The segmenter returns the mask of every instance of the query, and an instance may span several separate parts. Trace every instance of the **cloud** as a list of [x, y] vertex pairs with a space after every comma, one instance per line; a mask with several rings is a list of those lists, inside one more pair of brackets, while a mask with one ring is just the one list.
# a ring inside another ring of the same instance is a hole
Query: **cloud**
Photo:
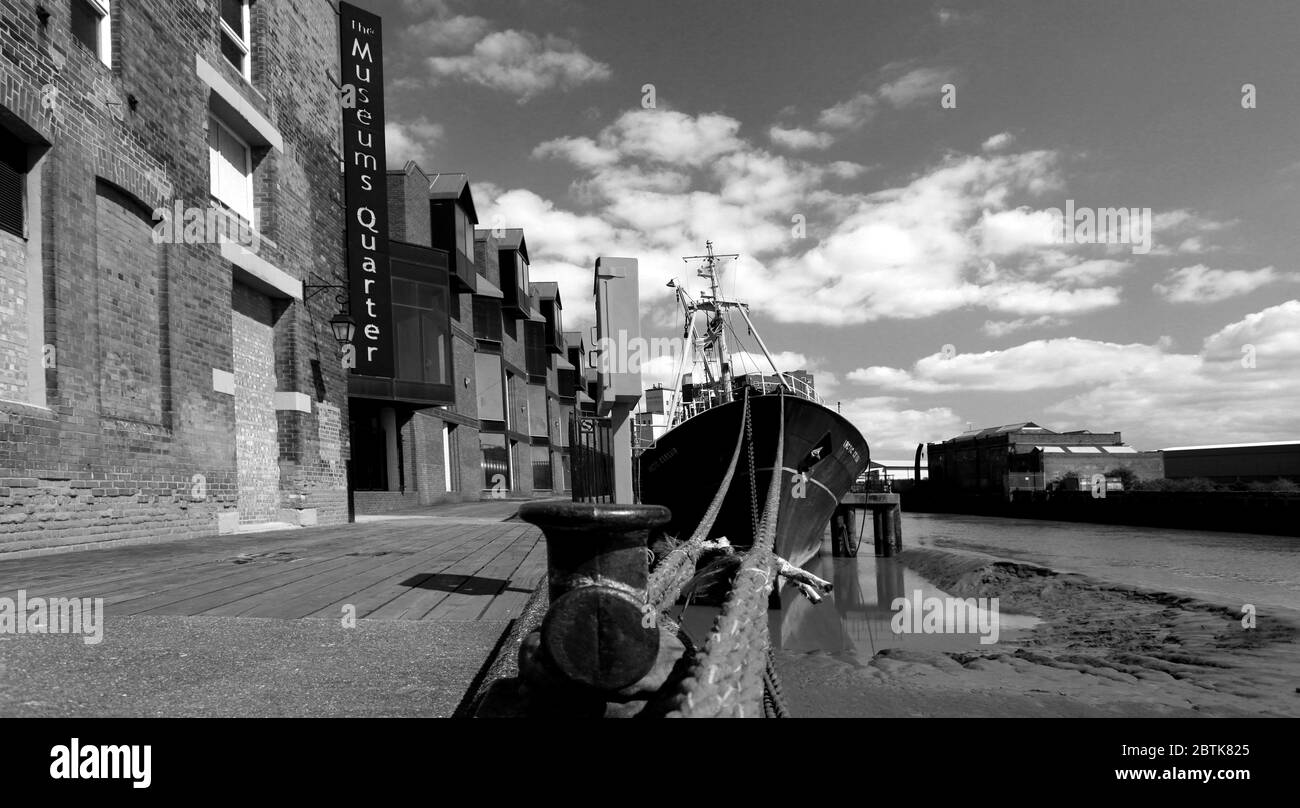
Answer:
[[834, 136], [824, 132], [814, 132], [810, 130], [799, 128], [785, 128], [778, 126], [772, 126], [769, 131], [769, 136], [773, 143], [793, 150], [824, 149], [830, 146], [834, 140]]
[[911, 70], [896, 80], [882, 85], [877, 92], [881, 98], [896, 107], [906, 107], [928, 99], [938, 102], [942, 85], [948, 82], [952, 72], [942, 68], [924, 67]]
[[957, 353], [949, 358], [940, 353], [921, 358], [909, 369], [874, 366], [855, 370], [848, 374], [849, 380], [868, 386], [881, 388], [890, 393], [905, 392], [927, 393], [972, 391], [1020, 392], [1112, 383], [1139, 377], [1153, 369], [1187, 362], [1190, 358], [1167, 355], [1162, 345], [1122, 344], [1070, 337], [1032, 341], [1005, 349], [973, 353]]
[[1270, 266], [1255, 270], [1232, 270], [1212, 269], [1203, 264], [1171, 270], [1163, 282], [1155, 284], [1153, 288], [1166, 301], [1174, 303], [1211, 303], [1250, 293], [1268, 284], [1283, 281], [1294, 282], [1300, 279], [1295, 273], [1280, 273]]
[[873, 91], [864, 91], [821, 111], [818, 118], [819, 125], [826, 129], [849, 130], [858, 129], [872, 120], [882, 106], [888, 105], [897, 108], [903, 108], [931, 98], [937, 103], [942, 85], [950, 79], [951, 70], [931, 67], [919, 67], [911, 70], [893, 80], [882, 83]]
[[691, 167], [700, 167], [725, 154], [739, 150], [745, 144], [736, 136], [741, 124], [738, 120], [721, 114], [704, 114], [693, 116], [667, 109], [639, 110], [627, 111], [612, 124], [604, 128], [595, 139], [584, 137], [566, 137], [540, 143], [534, 150], [534, 157], [557, 157], [565, 159], [582, 168], [599, 169], [632, 160]]
[[983, 151], [988, 152], [1000, 151], [1007, 148], [1013, 144], [1015, 140], [1014, 136], [1008, 132], [1003, 132], [994, 135], [985, 140], [981, 147]]
[[988, 320], [982, 325], [981, 330], [985, 335], [996, 338], [1027, 329], [1060, 325], [1065, 321], [1049, 315], [1043, 315], [1035, 318], [1023, 318], [1007, 321], [998, 321]]
[[581, 51], [570, 41], [554, 36], [541, 37], [530, 32], [511, 29], [489, 33], [477, 41], [469, 53], [450, 56], [432, 56], [425, 60], [434, 79], [455, 79], [514, 94], [522, 104], [544, 91], [569, 89], [585, 84], [608, 79], [612, 74], [608, 65], [593, 59]]
[[866, 439], [872, 460], [913, 458], [918, 442], [933, 442], [950, 438], [964, 429], [964, 421], [948, 407], [944, 406], [921, 409], [907, 407], [905, 400], [889, 396], [875, 396], [847, 399], [840, 402], [841, 414], [856, 426]]
[[493, 29], [490, 21], [483, 17], [468, 15], [451, 15], [435, 17], [404, 29], [401, 36], [419, 45], [423, 49], [457, 51], [467, 49], [485, 37]]
[[391, 120], [385, 124], [384, 130], [386, 157], [389, 168], [396, 170], [412, 159], [426, 169], [434, 165], [434, 148], [444, 135], [444, 125], [430, 122], [426, 117], [422, 116], [415, 121], [405, 122]]
[[848, 381], [875, 390], [875, 396], [888, 396], [998, 392], [1043, 395], [1058, 391], [1067, 395], [1040, 408], [1043, 412], [1089, 428], [1122, 429], [1129, 443], [1146, 448], [1214, 442], [1296, 439], [1300, 424], [1294, 405], [1300, 398], [1300, 300], [1292, 300], [1243, 317], [1208, 335], [1197, 353], [1178, 353], [1165, 337], [1153, 343], [1121, 343], [1075, 338], [1036, 340], [1001, 350], [920, 357], [910, 368], [871, 366], [849, 372]]
[[1083, 420], [1127, 425], [1126, 438], [1135, 445], [1156, 448], [1178, 445], [1296, 439], [1300, 428], [1294, 403], [1300, 399], [1300, 300], [1292, 300], [1251, 314], [1218, 330], [1205, 339], [1199, 354], [1184, 356], [1165, 353], [1143, 373], [1109, 382], [1049, 406], [1046, 411]]

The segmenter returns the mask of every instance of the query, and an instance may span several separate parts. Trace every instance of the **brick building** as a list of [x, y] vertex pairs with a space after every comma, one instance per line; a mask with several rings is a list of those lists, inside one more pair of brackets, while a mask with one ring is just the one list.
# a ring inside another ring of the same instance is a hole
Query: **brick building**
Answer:
[[474, 345], [473, 366], [483, 491], [537, 497], [569, 491], [568, 438], [574, 403], [572, 396], [561, 394], [560, 375], [569, 371], [568, 349], [562, 324], [562, 302], [555, 282], [530, 282], [527, 240], [521, 229], [475, 230], [475, 263], [480, 276], [471, 299]]
[[1164, 462], [1160, 451], [1141, 452], [1123, 443], [1120, 433], [1095, 433], [1085, 430], [1058, 433], [1029, 421], [1014, 424], [969, 431], [943, 442], [927, 444], [929, 479], [936, 487], [971, 493], [1005, 494], [1016, 489], [1041, 490], [1060, 482], [1072, 473], [1085, 482], [1095, 474], [1106, 474], [1116, 468], [1128, 468], [1141, 480], [1164, 477]]
[[0, 233], [0, 551], [109, 540], [209, 535], [271, 524], [331, 523], [346, 520], [346, 384], [328, 320], [337, 310], [331, 294], [318, 294], [305, 304], [303, 283], [339, 284], [343, 275], [339, 165], [341, 123], [335, 78], [339, 71], [338, 17], [328, 3], [279, 0], [133, 3], [105, 0], [9, 0], [0, 9]]

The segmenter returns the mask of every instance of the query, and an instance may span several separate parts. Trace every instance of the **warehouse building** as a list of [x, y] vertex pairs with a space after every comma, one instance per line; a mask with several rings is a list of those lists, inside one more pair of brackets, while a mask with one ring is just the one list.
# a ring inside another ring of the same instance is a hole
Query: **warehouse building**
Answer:
[[1163, 450], [1165, 461], [1165, 475], [1170, 478], [1204, 478], [1219, 482], [1272, 481], [1281, 478], [1300, 482], [1300, 441], [1271, 442], [1171, 447]]
[[346, 519], [346, 382], [329, 321], [338, 311], [329, 294], [307, 301], [303, 283], [337, 285], [343, 276], [339, 166], [341, 127], [336, 79], [340, 69], [339, 19], [330, 5], [239, 0], [185, 5], [94, 0], [14, 0], [0, 8], [0, 220], [0, 551], [120, 539], [196, 536], [274, 526], [338, 523]]
[[1164, 477], [1163, 457], [1159, 451], [1139, 451], [1123, 443], [1120, 432], [1100, 433], [1082, 430], [1059, 433], [1031, 422], [1021, 423], [968, 431], [944, 442], [927, 444], [929, 479], [937, 487], [953, 491], [1004, 495], [1015, 490], [1042, 490], [1061, 485], [1071, 478], [1087, 480], [1097, 473], [1105, 475], [1118, 468], [1130, 469], [1139, 480]]

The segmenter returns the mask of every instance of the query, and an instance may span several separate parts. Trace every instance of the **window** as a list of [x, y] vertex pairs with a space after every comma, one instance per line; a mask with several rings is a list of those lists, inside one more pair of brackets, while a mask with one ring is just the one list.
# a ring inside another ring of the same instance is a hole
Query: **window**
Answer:
[[540, 437], [547, 437], [549, 433], [547, 427], [547, 400], [545, 388], [539, 385], [529, 384], [527, 388], [527, 398], [529, 407], [528, 420], [528, 430], [530, 435]]
[[528, 294], [529, 290], [529, 265], [522, 255], [516, 252], [515, 256], [517, 271], [517, 280], [519, 288], [524, 294]]
[[475, 296], [473, 300], [473, 320], [474, 334], [477, 339], [498, 343], [502, 342], [502, 317], [500, 301], [490, 298]]
[[435, 384], [448, 384], [449, 364], [448, 290], [441, 286], [394, 277], [392, 281], [392, 308], [394, 321], [396, 354], [396, 377], [403, 380]]
[[504, 422], [505, 418], [505, 406], [506, 398], [503, 387], [501, 357], [490, 354], [475, 354], [475, 361], [478, 416], [480, 420]]
[[480, 433], [480, 440], [482, 459], [482, 467], [484, 474], [484, 488], [490, 491], [498, 491], [503, 492], [511, 489], [510, 474], [510, 458], [505, 436], [500, 434]]
[[21, 238], [25, 237], [24, 226], [25, 217], [26, 153], [26, 145], [6, 131], [0, 129], [0, 231], [5, 231]]
[[512, 408], [512, 398], [522, 398], [521, 405], [524, 409], [526, 416], [527, 398], [516, 395], [516, 378], [515, 374], [507, 372], [505, 377], [506, 381], [504, 389], [504, 405], [506, 416], [506, 428], [519, 431], [519, 416]]
[[230, 64], [236, 68], [245, 79], [251, 81], [251, 68], [250, 5], [249, 0], [221, 0], [220, 34], [222, 54]]
[[551, 462], [549, 449], [545, 446], [531, 446], [533, 482], [534, 490], [550, 490], [553, 485]]
[[111, 26], [109, 0], [71, 0], [71, 31], [74, 37], [94, 53], [101, 62], [111, 67]]
[[210, 181], [212, 197], [225, 205], [251, 223], [255, 223], [254, 218], [251, 152], [248, 144], [215, 116], [209, 116], [209, 131]]
[[546, 324], [542, 322], [524, 321], [526, 371], [531, 378], [540, 379], [543, 384], [549, 368], [549, 358], [546, 347]]

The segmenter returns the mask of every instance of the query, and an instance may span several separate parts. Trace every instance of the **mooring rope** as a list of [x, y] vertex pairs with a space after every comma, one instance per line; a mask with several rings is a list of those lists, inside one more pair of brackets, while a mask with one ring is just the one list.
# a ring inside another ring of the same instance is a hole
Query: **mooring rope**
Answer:
[[762, 717], [766, 677], [769, 667], [768, 598], [776, 579], [774, 546], [781, 493], [784, 446], [784, 392], [779, 395], [779, 425], [773, 469], [759, 531], [751, 548], [744, 554], [721, 613], [716, 619], [703, 651], [688, 677], [681, 684], [676, 708], [668, 717]]
[[696, 565], [705, 547], [705, 542], [716, 520], [731, 484], [740, 457], [745, 435], [746, 425], [749, 421], [750, 395], [747, 388], [743, 400], [740, 431], [729, 466], [710, 505], [699, 524], [689, 539], [676, 547], [661, 560], [649, 578], [647, 586], [647, 601], [659, 613], [666, 611], [675, 603], [683, 588], [690, 580], [695, 572]]

